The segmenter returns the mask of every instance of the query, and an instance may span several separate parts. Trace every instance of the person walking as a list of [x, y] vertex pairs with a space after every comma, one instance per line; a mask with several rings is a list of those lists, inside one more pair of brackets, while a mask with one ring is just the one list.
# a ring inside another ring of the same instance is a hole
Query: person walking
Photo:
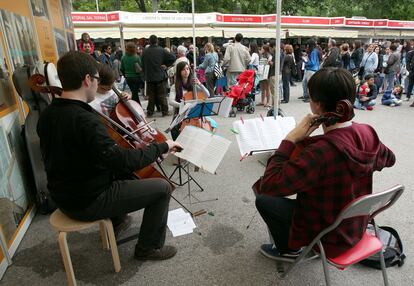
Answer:
[[122, 57], [121, 62], [121, 73], [123, 74], [132, 94], [132, 99], [140, 104], [139, 93], [140, 86], [142, 79], [142, 65], [141, 58], [137, 55], [135, 43], [129, 42], [126, 46], [126, 54]]

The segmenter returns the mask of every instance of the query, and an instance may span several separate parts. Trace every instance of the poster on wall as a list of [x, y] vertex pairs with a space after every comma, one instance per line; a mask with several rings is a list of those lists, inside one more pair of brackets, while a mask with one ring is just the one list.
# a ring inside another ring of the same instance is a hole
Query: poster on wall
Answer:
[[38, 17], [42, 17], [46, 19], [47, 20], [49, 19], [49, 15], [47, 7], [46, 0], [30, 0], [33, 14], [33, 16]]
[[63, 14], [64, 24], [65, 29], [73, 30], [73, 25], [72, 21], [71, 16], [72, 9], [70, 0], [61, 0], [62, 10]]
[[64, 30], [59, 29], [55, 28], [54, 30], [54, 34], [59, 58], [60, 57], [69, 50], [67, 44]]
[[[13, 90], [11, 82], [10, 73], [8, 69], [8, 67], [5, 60], [5, 56], [3, 53], [3, 48], [1, 43], [0, 41], [0, 112], [16, 104], [16, 100], [14, 96], [13, 95]], [[1, 37], [0, 36], [0, 40], [1, 42]]]
[[67, 41], [69, 48], [69, 50], [73, 51], [76, 50], [76, 43], [75, 38], [73, 33], [67, 32], [66, 33], [67, 37]]
[[61, 13], [60, 4], [60, 0], [49, 0], [50, 15], [52, 19], [52, 21], [53, 27], [57, 28], [64, 29], [64, 26]]
[[40, 50], [42, 57], [43, 61], [51, 62], [56, 64], [57, 60], [57, 56], [54, 44], [53, 37], [53, 33], [50, 21], [49, 20], [49, 16], [47, 8], [46, 0], [31, 0], [32, 13], [34, 17], [34, 21], [36, 28], [39, 44]]
[[10, 52], [11, 61], [14, 68], [16, 68], [25, 64], [30, 65], [34, 65], [39, 59], [36, 47], [36, 42], [35, 35], [33, 32], [33, 27], [31, 23], [28, 18], [2, 9], [1, 8], [0, 13], [3, 24], [4, 34], [8, 48]]

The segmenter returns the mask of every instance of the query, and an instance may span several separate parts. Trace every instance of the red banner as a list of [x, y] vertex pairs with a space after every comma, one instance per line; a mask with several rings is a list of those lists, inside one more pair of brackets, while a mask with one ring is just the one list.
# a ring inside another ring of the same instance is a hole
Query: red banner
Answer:
[[386, 27], [388, 22], [388, 20], [374, 20], [374, 26], [377, 27]]
[[388, 20], [388, 27], [395, 28], [414, 28], [414, 21], [396, 21]]
[[108, 13], [107, 16], [107, 21], [119, 21], [120, 19], [119, 13], [117, 12], [115, 13]]
[[[261, 23], [262, 21], [262, 16], [254, 16], [236, 15], [220, 15], [222, 20], [221, 21], [227, 23]], [[217, 21], [220, 21], [218, 18], [220, 17], [217, 17]]]
[[373, 20], [369, 20], [351, 19], [346, 19], [345, 21], [345, 25], [348, 26], [368, 27], [372, 27], [374, 26], [374, 22]]
[[333, 25], [344, 25], [345, 21], [345, 18], [343, 17], [339, 17], [341, 18], [331, 18], [330, 20], [330, 24]]
[[330, 18], [315, 17], [295, 17], [287, 16], [283, 17], [282, 15], [281, 23], [284, 24], [306, 25], [330, 25]]
[[73, 23], [74, 22], [106, 22], [107, 20], [107, 15], [103, 13], [71, 13]]

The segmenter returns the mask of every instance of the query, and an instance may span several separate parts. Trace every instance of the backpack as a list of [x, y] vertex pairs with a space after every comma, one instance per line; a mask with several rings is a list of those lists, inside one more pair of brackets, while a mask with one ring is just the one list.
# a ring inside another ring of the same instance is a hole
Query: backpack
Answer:
[[[383, 251], [385, 265], [387, 268], [395, 265], [402, 266], [406, 257], [403, 251], [403, 247], [402, 242], [396, 230], [390, 227], [384, 226], [380, 226], [378, 229], [378, 235], [380, 239], [384, 246]], [[379, 253], [377, 253], [359, 262], [361, 264], [373, 268], [381, 270], [381, 266]], [[374, 234], [375, 233], [373, 225], [368, 224], [367, 231]]]

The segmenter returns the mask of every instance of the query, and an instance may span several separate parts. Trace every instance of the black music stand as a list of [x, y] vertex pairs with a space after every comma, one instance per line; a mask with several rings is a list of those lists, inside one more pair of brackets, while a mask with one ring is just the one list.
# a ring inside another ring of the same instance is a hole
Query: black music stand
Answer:
[[[177, 125], [187, 119], [197, 118], [201, 118], [203, 121], [205, 116], [216, 116], [220, 114], [220, 110], [223, 106], [223, 101], [226, 97], [214, 97], [216, 98], [207, 99], [202, 101], [194, 100], [186, 101], [186, 104], [195, 104], [194, 106], [185, 109], [184, 112], [179, 114], [180, 118], [179, 121], [175, 120], [172, 125]], [[190, 181], [193, 181], [198, 187], [200, 192], [204, 192], [204, 189], [194, 178], [190, 173], [190, 162], [183, 163], [179, 157], [178, 159], [178, 163], [172, 173], [169, 177], [170, 181], [179, 186], [183, 186], [188, 184], [188, 194], [183, 198], [189, 197], [189, 203], [192, 204], [191, 198], [194, 198], [197, 202], [202, 202], [218, 200], [218, 198], [201, 201], [191, 193]], [[171, 179], [176, 173], [178, 171], [178, 182]], [[170, 126], [166, 131], [170, 131], [174, 126]], [[187, 176], [187, 179], [183, 179], [184, 172]]]

